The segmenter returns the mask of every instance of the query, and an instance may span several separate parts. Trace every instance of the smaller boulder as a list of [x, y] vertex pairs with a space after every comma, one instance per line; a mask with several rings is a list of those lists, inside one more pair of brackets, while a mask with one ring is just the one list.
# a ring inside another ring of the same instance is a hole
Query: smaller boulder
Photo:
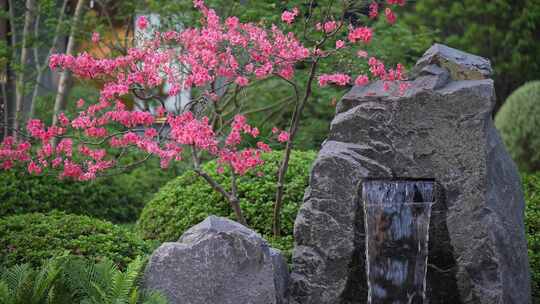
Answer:
[[289, 274], [286, 262], [279, 251], [269, 247], [266, 241], [257, 233], [238, 223], [222, 217], [210, 216], [202, 222], [185, 232], [178, 242], [164, 243], [152, 254], [144, 275], [144, 285], [146, 289], [163, 292], [171, 304], [236, 304], [240, 303], [251, 304], [285, 304], [287, 283]]

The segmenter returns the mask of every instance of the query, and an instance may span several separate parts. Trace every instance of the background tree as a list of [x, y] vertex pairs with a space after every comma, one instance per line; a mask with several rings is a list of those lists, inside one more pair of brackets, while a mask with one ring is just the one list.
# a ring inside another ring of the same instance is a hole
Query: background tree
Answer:
[[416, 33], [420, 34], [433, 33], [433, 40], [453, 47], [491, 59], [495, 72], [495, 82], [497, 97], [497, 110], [512, 92], [527, 81], [531, 80], [540, 79], [540, 18], [540, 2], [536, 0], [497, 0], [493, 1], [475, 0], [417, 0], [407, 7], [408, 12], [403, 18], [411, 29]]

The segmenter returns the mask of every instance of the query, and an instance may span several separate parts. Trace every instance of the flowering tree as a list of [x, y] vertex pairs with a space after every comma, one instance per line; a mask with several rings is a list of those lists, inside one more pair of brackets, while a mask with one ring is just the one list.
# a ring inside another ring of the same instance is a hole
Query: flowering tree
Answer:
[[[276, 25], [268, 27], [258, 24], [241, 22], [236, 16], [223, 20], [201, 0], [193, 0], [194, 7], [202, 13], [201, 26], [180, 31], [156, 32], [143, 46], [130, 49], [126, 55], [113, 58], [95, 58], [85, 53], [76, 56], [57, 54], [50, 57], [49, 68], [68, 70], [78, 78], [97, 79], [105, 83], [96, 102], [78, 101], [79, 116], [71, 118], [62, 113], [58, 115], [56, 124], [47, 127], [39, 120], [29, 120], [25, 130], [16, 130], [18, 136], [5, 138], [0, 146], [0, 165], [4, 170], [24, 165], [31, 174], [53, 173], [60, 177], [84, 181], [93, 179], [110, 171], [124, 170], [142, 163], [152, 156], [160, 158], [162, 168], [167, 168], [172, 161], [188, 160], [197, 174], [204, 179], [229, 202], [239, 222], [247, 224], [239, 204], [237, 177], [264, 164], [260, 155], [271, 150], [269, 143], [258, 140], [260, 131], [243, 116], [237, 97], [242, 90], [258, 80], [275, 77], [291, 88], [294, 101], [293, 115], [288, 130], [273, 129], [271, 138], [285, 145], [282, 162], [277, 177], [273, 227], [274, 234], [279, 236], [280, 228], [279, 220], [284, 190], [284, 181], [290, 155], [303, 111], [310, 100], [315, 82], [322, 87], [329, 86], [366, 85], [370, 79], [384, 79], [386, 89], [401, 93], [406, 89], [402, 65], [388, 70], [381, 61], [361, 49], [372, 40], [373, 32], [369, 26], [348, 24], [346, 17], [353, 1], [342, 0], [339, 7], [332, 3], [325, 7], [317, 8], [311, 0], [304, 15], [298, 8], [283, 12], [281, 19], [285, 28], [301, 27], [302, 42], [291, 32], [285, 32]], [[319, 62], [340, 53], [346, 53], [367, 61], [369, 69], [365, 74], [350, 75], [341, 71], [320, 73]], [[173, 97], [187, 88], [200, 91], [180, 113], [167, 113], [161, 88], [165, 83], [170, 88], [166, 94]], [[232, 175], [231, 185], [222, 185], [201, 168], [201, 162], [214, 158], [219, 164], [219, 173]], [[148, 111], [131, 109], [119, 99], [129, 94], [146, 103], [157, 106], [157, 116]], [[309, 77], [301, 87], [295, 77], [296, 66], [302, 63], [309, 65]], [[391, 5], [403, 5], [405, 0], [388, 0], [384, 13], [389, 24], [396, 21]], [[125, 156], [129, 150], [142, 151], [144, 156], [136, 160], [126, 161]], [[377, 18], [381, 5], [374, 1], [369, 7], [369, 18]], [[137, 26], [143, 29], [149, 25], [144, 15], [137, 20]], [[94, 43], [99, 43], [99, 36], [93, 35]]]

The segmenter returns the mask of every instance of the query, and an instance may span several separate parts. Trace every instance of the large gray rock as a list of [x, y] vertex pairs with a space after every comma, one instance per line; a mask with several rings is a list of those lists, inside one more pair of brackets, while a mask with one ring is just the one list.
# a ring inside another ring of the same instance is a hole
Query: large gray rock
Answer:
[[240, 224], [225, 218], [210, 216], [204, 221], [185, 232], [178, 242], [172, 243], [164, 243], [153, 253], [145, 272], [144, 281], [145, 288], [163, 292], [172, 304], [281, 304], [285, 303], [288, 278], [288, 267], [280, 252], [269, 247], [260, 235]]
[[304, 202], [295, 223], [295, 244], [290, 290], [292, 303], [342, 304], [349, 303], [366, 303], [367, 289], [365, 266], [365, 247], [364, 216], [360, 194], [362, 182], [367, 179], [393, 179], [397, 178], [434, 179], [443, 190], [432, 212], [427, 280], [428, 303], [475, 304], [530, 303], [530, 281], [524, 225], [524, 203], [519, 176], [494, 127], [491, 118], [495, 95], [493, 81], [488, 78], [491, 68], [488, 60], [435, 44], [415, 66], [411, 88], [402, 96], [383, 90], [382, 82], [376, 82], [364, 87], [355, 87], [340, 101], [328, 138], [324, 143], [312, 170], [309, 187], [305, 193]]

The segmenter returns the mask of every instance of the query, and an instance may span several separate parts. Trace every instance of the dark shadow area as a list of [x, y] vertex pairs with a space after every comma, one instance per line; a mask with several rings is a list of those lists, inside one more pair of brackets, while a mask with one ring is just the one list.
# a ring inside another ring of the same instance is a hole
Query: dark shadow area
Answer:
[[464, 303], [460, 299], [456, 278], [457, 269], [453, 251], [450, 241], [448, 229], [446, 222], [447, 210], [445, 190], [439, 184], [436, 194], [436, 202], [432, 207], [432, 213], [429, 234], [429, 249], [427, 275], [427, 298], [430, 304], [460, 304]]
[[[349, 271], [350, 271], [348, 283], [340, 301], [341, 304], [355, 304], [366, 303], [368, 295], [368, 291], [365, 260], [365, 236], [364, 215], [364, 211], [362, 207], [362, 202], [361, 197], [359, 194], [356, 199], [357, 200], [356, 204], [357, 208], [356, 212], [355, 229], [355, 250], [353, 254], [352, 262], [349, 266]], [[360, 189], [358, 193], [362, 193], [362, 188], [360, 184]]]

